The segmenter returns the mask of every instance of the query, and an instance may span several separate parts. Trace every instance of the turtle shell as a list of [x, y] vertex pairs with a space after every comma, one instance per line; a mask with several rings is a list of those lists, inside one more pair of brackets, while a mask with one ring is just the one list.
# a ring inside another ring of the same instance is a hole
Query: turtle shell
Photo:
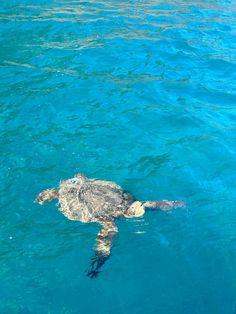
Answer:
[[120, 186], [112, 182], [107, 181], [93, 180], [77, 178], [73, 178], [60, 183], [59, 194], [60, 211], [69, 219], [74, 220], [78, 220], [82, 222], [96, 222], [107, 221], [122, 216], [124, 210], [127, 210], [134, 200], [133, 196], [126, 192], [124, 192]]

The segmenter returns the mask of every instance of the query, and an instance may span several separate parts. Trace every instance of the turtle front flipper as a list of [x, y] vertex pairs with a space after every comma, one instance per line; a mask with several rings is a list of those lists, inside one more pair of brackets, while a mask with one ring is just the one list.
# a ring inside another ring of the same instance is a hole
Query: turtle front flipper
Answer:
[[45, 203], [45, 202], [49, 202], [56, 198], [58, 198], [58, 190], [56, 189], [47, 189], [38, 194], [35, 200], [35, 202], [39, 203], [41, 205]]
[[173, 201], [165, 200], [161, 200], [159, 201], [147, 201], [143, 203], [143, 205], [145, 208], [146, 209], [159, 209], [164, 211], [168, 211], [177, 208], [185, 207], [186, 206], [185, 202], [180, 200], [181, 201]]
[[114, 221], [110, 221], [108, 222], [104, 222], [102, 223], [102, 227], [97, 236], [96, 241], [95, 256], [92, 258], [91, 267], [87, 274], [90, 278], [96, 278], [99, 273], [102, 266], [107, 260], [110, 257], [112, 245], [112, 241], [114, 237], [118, 234], [118, 229]]

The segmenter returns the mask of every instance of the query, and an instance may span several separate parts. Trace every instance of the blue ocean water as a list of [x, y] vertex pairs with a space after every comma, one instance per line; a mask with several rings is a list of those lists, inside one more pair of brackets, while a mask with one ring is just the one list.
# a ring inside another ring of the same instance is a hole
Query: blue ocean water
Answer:
[[[236, 1], [136, 0], [117, 1], [31, 0], [2, 0], [0, 6], [0, 76], [1, 173], [0, 194], [1, 209], [0, 240], [0, 313], [41, 313], [72, 314], [76, 313], [177, 314], [236, 313], [236, 182], [235, 178], [236, 164]], [[112, 255], [103, 268], [98, 278], [92, 280], [86, 276], [99, 226], [66, 220], [57, 209], [55, 202], [41, 207], [33, 202], [36, 194], [45, 188], [57, 186], [60, 179], [68, 178], [80, 171], [92, 177], [115, 181], [134, 194], [139, 199], [185, 199], [188, 207], [168, 213], [150, 212], [141, 218], [118, 221], [119, 235], [114, 244]]]

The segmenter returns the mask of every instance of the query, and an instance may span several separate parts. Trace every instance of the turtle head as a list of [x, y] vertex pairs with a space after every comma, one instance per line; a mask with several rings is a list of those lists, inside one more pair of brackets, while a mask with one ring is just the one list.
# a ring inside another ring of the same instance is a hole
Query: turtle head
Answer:
[[144, 215], [145, 212], [144, 207], [141, 202], [137, 201], [136, 201], [131, 204], [131, 205], [128, 209], [125, 215], [126, 218], [140, 217]]

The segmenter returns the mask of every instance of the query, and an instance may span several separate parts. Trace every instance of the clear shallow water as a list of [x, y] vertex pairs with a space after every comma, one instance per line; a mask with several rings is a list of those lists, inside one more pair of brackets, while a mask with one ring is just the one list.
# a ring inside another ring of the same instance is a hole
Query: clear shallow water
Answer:
[[[235, 173], [236, 91], [235, 87], [236, 69], [236, 1], [169, 1], [165, 3], [156, 1], [3, 1], [1, 3], [0, 23], [1, 35], [0, 65], [1, 83], [1, 167], [0, 200], [1, 204], [0, 245], [0, 313], [7, 313], [182, 313], [236, 313], [236, 219], [235, 206], [236, 194]], [[113, 254], [96, 281], [85, 276], [90, 260], [98, 226], [68, 221], [56, 210], [55, 203], [40, 207], [33, 203], [36, 194], [44, 188], [55, 186], [60, 179], [69, 177], [79, 171], [93, 177], [114, 180], [143, 200], [160, 198], [185, 199], [189, 206], [184, 210], [177, 210], [171, 214], [159, 213], [147, 213], [144, 218], [118, 222], [120, 233], [114, 245]]]

